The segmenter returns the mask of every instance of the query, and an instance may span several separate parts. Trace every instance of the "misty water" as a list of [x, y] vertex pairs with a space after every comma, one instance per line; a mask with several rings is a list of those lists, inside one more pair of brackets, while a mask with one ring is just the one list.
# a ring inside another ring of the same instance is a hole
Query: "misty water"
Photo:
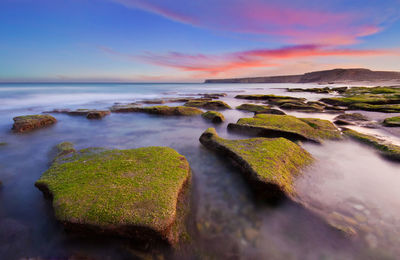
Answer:
[[[284, 88], [300, 86], [291, 84], [68, 84], [1, 84], [0, 89], [0, 142], [7, 142], [6, 146], [0, 146], [0, 179], [3, 184], [0, 190], [0, 259], [19, 259], [25, 257], [41, 257], [47, 259], [63, 259], [82, 256], [98, 259], [133, 259], [151, 256], [180, 259], [398, 259], [400, 252], [400, 164], [385, 160], [372, 149], [349, 140], [325, 142], [321, 145], [302, 143], [303, 147], [315, 157], [315, 163], [304, 170], [302, 175], [296, 180], [297, 202], [285, 201], [277, 205], [270, 205], [256, 198], [239, 171], [224, 158], [202, 147], [198, 140], [202, 132], [209, 127], [215, 127], [220, 135], [225, 138], [235, 139], [247, 137], [227, 132], [226, 125], [243, 117], [252, 117], [253, 113], [231, 110], [223, 111], [227, 122], [216, 126], [200, 117], [167, 117], [137, 113], [113, 113], [101, 120], [88, 120], [84, 117], [55, 114], [58, 123], [53, 126], [26, 134], [15, 134], [11, 132], [13, 116], [41, 113], [48, 110], [66, 108], [75, 109], [80, 108], [107, 109], [115, 103], [128, 103], [154, 98], [194, 96], [200, 93], [226, 92], [228, 96], [220, 99], [234, 107], [246, 101], [233, 98], [238, 94], [274, 94], [296, 96], [315, 101], [329, 94], [287, 93]], [[52, 147], [63, 141], [73, 142], [77, 148], [100, 147], [123, 149], [151, 146], [170, 146], [186, 157], [193, 169], [189, 239], [178, 251], [164, 250], [140, 251], [130, 240], [113, 238], [87, 238], [65, 231], [62, 225], [55, 220], [50, 203], [33, 184], [49, 166]], [[361, 128], [356, 130], [378, 135], [400, 144], [400, 130], [382, 127], [377, 129]], [[315, 117], [331, 120], [338, 114], [285, 112], [300, 117]], [[389, 114], [364, 112], [370, 119], [378, 122]], [[351, 226], [356, 235], [347, 235], [332, 226]], [[315, 85], [302, 85], [299, 87], [315, 87]]]

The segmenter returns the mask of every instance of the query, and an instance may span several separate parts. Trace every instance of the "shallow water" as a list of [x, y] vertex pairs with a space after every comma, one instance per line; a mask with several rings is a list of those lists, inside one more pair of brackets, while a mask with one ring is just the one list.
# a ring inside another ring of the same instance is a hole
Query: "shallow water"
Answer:
[[[350, 141], [326, 142], [322, 145], [302, 144], [317, 159], [315, 164], [304, 171], [304, 175], [297, 180], [298, 198], [306, 207], [287, 201], [277, 206], [271, 206], [256, 199], [236, 168], [232, 167], [225, 159], [207, 150], [199, 143], [198, 138], [205, 129], [214, 126], [200, 117], [164, 117], [137, 113], [113, 114], [98, 121], [90, 121], [83, 117], [57, 114], [58, 123], [54, 126], [27, 134], [14, 134], [10, 132], [13, 116], [39, 113], [57, 108], [108, 108], [116, 102], [132, 102], [160, 97], [176, 97], [201, 93], [226, 92], [229, 96], [221, 98], [233, 107], [245, 102], [232, 98], [239, 93], [268, 93], [305, 97], [312, 101], [329, 95], [306, 93], [287, 93], [283, 88], [300, 86], [284, 84], [109, 84], [2, 84], [0, 88], [0, 142], [5, 141], [9, 144], [0, 148], [0, 179], [3, 183], [0, 193], [0, 255], [5, 259], [17, 259], [23, 257], [66, 258], [75, 255], [82, 255], [102, 259], [125, 259], [163, 254], [170, 258], [295, 259], [379, 259], [385, 257], [397, 258], [398, 253], [400, 195], [397, 187], [400, 183], [400, 165], [384, 160], [374, 150]], [[44, 199], [41, 192], [34, 187], [34, 183], [47, 168], [52, 147], [61, 141], [71, 141], [79, 148], [98, 146], [122, 149], [149, 146], [170, 146], [187, 157], [193, 171], [192, 219], [194, 227], [190, 229], [191, 241], [176, 252], [139, 252], [128, 240], [112, 239], [84, 239], [64, 231], [63, 227], [54, 219], [50, 202]], [[327, 224], [323, 219], [331, 217], [335, 213], [356, 219], [359, 236], [347, 237]], [[242, 117], [251, 117], [252, 113], [233, 110], [223, 111], [228, 122], [215, 126], [220, 135], [227, 138], [245, 138], [226, 131], [226, 125]], [[333, 119], [334, 114], [289, 113], [298, 116]], [[400, 138], [396, 131], [383, 128], [378, 130], [386, 137]], [[375, 120], [382, 120], [376, 115], [368, 115]], [[301, 87], [315, 87], [315, 85], [301, 85]]]

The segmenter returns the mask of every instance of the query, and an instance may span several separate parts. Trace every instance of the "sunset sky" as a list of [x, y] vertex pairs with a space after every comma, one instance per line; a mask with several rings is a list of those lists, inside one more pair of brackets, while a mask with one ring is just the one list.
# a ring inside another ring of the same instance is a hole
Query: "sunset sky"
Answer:
[[0, 0], [0, 81], [89, 81], [156, 82], [200, 82], [207, 78], [244, 77], [302, 73], [311, 71], [338, 68], [362, 67], [377, 70], [400, 70], [400, 0], [188, 0]]

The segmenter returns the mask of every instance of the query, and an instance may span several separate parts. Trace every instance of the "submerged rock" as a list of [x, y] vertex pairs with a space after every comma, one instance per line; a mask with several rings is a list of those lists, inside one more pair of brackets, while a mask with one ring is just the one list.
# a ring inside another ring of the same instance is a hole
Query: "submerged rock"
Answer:
[[225, 156], [234, 161], [237, 166], [241, 169], [257, 193], [260, 193], [271, 202], [294, 194], [293, 181], [294, 177], [299, 173], [301, 168], [311, 163], [312, 159], [311, 155], [298, 145], [284, 138], [255, 138], [240, 140], [230, 140], [224, 139], [218, 136], [214, 128], [209, 128], [200, 136], [200, 141], [204, 146]]
[[177, 214], [178, 201], [191, 176], [189, 165], [185, 157], [168, 147], [148, 147], [126, 150], [85, 149], [66, 157], [59, 157], [35, 184], [46, 196], [52, 198], [55, 217], [69, 229], [86, 234], [96, 234], [115, 235], [132, 238], [139, 241], [154, 243], [176, 244], [183, 229], [178, 227], [184, 223]]
[[225, 119], [222, 113], [215, 111], [208, 111], [204, 113], [203, 112], [202, 117], [213, 122], [214, 123], [221, 123], [226, 120]]
[[207, 109], [221, 110], [222, 109], [231, 109], [231, 107], [229, 105], [222, 101], [216, 100], [218, 101], [211, 101], [213, 100], [208, 101], [198, 100], [191, 100], [184, 104], [184, 106], [189, 107], [197, 107]]
[[21, 116], [15, 117], [13, 118], [14, 122], [12, 129], [15, 132], [19, 132], [19, 133], [32, 131], [33, 130], [45, 127], [53, 124], [57, 122], [57, 120], [53, 117], [49, 115], [28, 115], [26, 116]]
[[203, 113], [203, 111], [199, 109], [191, 107], [179, 106], [175, 107], [165, 106], [156, 106], [142, 107], [135, 105], [119, 105], [112, 108], [112, 112], [120, 113], [125, 112], [139, 112], [153, 114], [171, 116], [190, 116], [199, 115]]
[[243, 104], [237, 107], [236, 108], [236, 109], [241, 110], [243, 110], [256, 113], [257, 114], [263, 114], [261, 113], [268, 114], [277, 114], [282, 115], [286, 114], [282, 111], [277, 109], [273, 109], [269, 106], [265, 105], [249, 104]]
[[395, 145], [387, 142], [384, 140], [375, 137], [370, 135], [363, 134], [353, 130], [350, 129], [346, 129], [342, 132], [346, 135], [355, 140], [368, 145], [374, 148], [383, 156], [389, 159], [396, 161], [400, 161], [400, 146]]
[[74, 116], [85, 116], [89, 119], [100, 119], [110, 114], [110, 111], [108, 110], [85, 109], [69, 110], [71, 109], [69, 109], [55, 109], [51, 111], [47, 111], [44, 113], [59, 113], [66, 114]]
[[395, 116], [397, 117], [392, 117], [384, 119], [383, 123], [385, 126], [396, 127], [400, 127], [400, 116]]
[[253, 135], [268, 137], [284, 137], [292, 140], [311, 141], [320, 143], [322, 139], [340, 139], [341, 135], [339, 129], [335, 127], [332, 123], [326, 120], [311, 118], [297, 118], [293, 116], [285, 115], [256, 114], [253, 118], [242, 118], [238, 120], [236, 124], [232, 123], [228, 125], [228, 129], [242, 132]]

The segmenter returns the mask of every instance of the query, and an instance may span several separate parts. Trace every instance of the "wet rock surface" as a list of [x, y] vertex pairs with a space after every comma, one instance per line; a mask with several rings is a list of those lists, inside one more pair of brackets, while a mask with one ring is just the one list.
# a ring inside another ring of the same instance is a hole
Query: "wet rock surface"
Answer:
[[227, 109], [231, 109], [231, 107], [226, 103], [222, 101], [215, 101], [209, 100], [211, 101], [195, 100], [191, 100], [184, 104], [184, 106], [189, 107], [194, 107], [207, 109], [220, 110]]
[[222, 113], [215, 111], [208, 111], [202, 114], [203, 119], [204, 118], [211, 121], [211, 122], [216, 123], [221, 123], [225, 121], [225, 118]]
[[117, 105], [112, 108], [112, 112], [119, 113], [134, 112], [138, 112], [152, 114], [170, 116], [192, 116], [199, 115], [203, 113], [203, 111], [199, 109], [191, 107], [179, 106], [175, 107], [165, 106], [154, 106], [144, 107], [138, 106], [135, 104], [133, 105]]
[[57, 122], [57, 120], [53, 117], [49, 115], [29, 115], [25, 116], [21, 116], [15, 117], [13, 118], [14, 122], [12, 129], [15, 133], [16, 132], [20, 133], [27, 132], [45, 127], [53, 124]]

